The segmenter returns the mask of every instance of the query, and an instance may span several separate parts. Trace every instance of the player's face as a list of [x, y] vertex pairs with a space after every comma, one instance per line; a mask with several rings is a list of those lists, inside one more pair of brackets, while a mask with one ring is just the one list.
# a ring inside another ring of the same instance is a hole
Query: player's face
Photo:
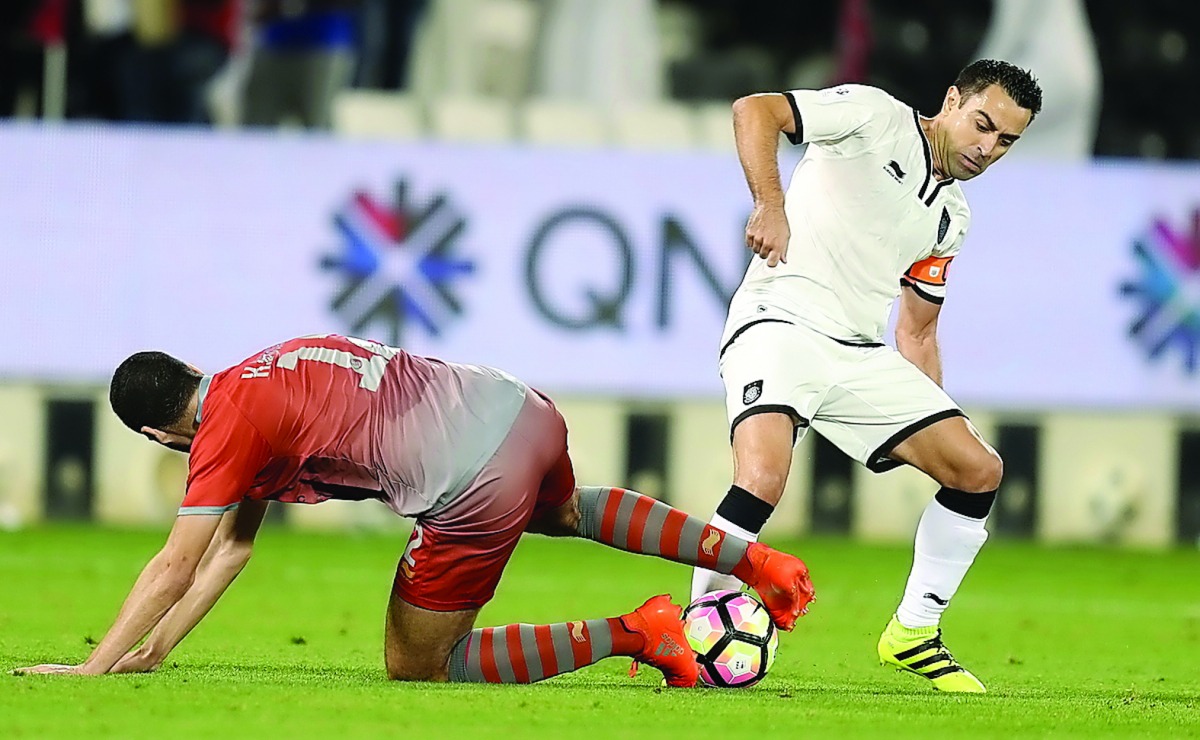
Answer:
[[967, 180], [976, 177], [1007, 153], [1026, 128], [1031, 118], [1031, 111], [1021, 107], [998, 85], [991, 85], [979, 93], [965, 99], [961, 98], [957, 88], [951, 87], [946, 96], [942, 113], [942, 128], [944, 139], [942, 148], [943, 164], [947, 174], [956, 179]]

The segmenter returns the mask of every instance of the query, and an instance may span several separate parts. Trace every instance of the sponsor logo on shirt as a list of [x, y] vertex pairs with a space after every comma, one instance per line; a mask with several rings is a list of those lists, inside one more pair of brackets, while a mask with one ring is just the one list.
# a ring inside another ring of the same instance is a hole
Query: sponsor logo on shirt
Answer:
[[1140, 274], [1120, 285], [1120, 292], [1138, 308], [1128, 331], [1131, 339], [1152, 362], [1174, 354], [1188, 375], [1196, 374], [1200, 363], [1200, 243], [1200, 207], [1192, 213], [1191, 223], [1181, 228], [1174, 226], [1163, 218], [1155, 218], [1146, 233], [1134, 241], [1132, 249]]
[[888, 164], [884, 166], [884, 169], [896, 182], [901, 183], [907, 175], [896, 160], [891, 160]]
[[414, 324], [434, 338], [464, 310], [455, 289], [457, 280], [474, 272], [475, 262], [459, 257], [455, 251], [466, 223], [464, 216], [446, 196], [439, 193], [420, 206], [410, 200], [406, 181], [399, 181], [393, 205], [388, 205], [362, 189], [354, 192], [332, 219], [341, 240], [341, 253], [324, 257], [322, 267], [338, 274], [342, 282], [329, 306], [348, 330], [355, 333], [386, 333], [390, 344], [400, 345], [406, 328]]

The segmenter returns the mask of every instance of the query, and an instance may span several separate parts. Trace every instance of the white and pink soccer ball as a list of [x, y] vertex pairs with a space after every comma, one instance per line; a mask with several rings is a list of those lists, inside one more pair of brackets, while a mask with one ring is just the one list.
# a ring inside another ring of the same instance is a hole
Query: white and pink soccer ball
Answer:
[[775, 660], [779, 636], [765, 608], [750, 593], [722, 590], [703, 595], [689, 605], [683, 615], [685, 635], [701, 667], [700, 677], [703, 684], [711, 687], [742, 688], [754, 685], [766, 675]]

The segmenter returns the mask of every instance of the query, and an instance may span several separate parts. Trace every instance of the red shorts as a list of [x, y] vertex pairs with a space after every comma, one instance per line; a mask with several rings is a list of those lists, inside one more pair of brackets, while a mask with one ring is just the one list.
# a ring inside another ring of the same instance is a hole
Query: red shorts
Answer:
[[567, 448], [567, 429], [562, 417], [548, 398], [530, 388], [523, 406], [505, 440], [465, 491], [444, 508], [420, 516], [397, 570], [393, 592], [407, 603], [436, 612], [478, 609], [491, 599], [504, 569], [520, 537], [532, 518], [567, 502], [575, 490], [575, 479]]

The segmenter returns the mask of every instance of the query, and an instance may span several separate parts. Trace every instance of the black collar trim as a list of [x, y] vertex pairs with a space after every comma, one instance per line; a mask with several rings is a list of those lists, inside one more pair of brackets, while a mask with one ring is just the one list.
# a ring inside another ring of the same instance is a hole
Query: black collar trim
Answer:
[[919, 114], [914, 107], [913, 112], [913, 119], [919, 139], [922, 145], [926, 170], [926, 174], [919, 192], [918, 197], [924, 200], [926, 192], [933, 177], [932, 164], [932, 156], [929, 143], [921, 126]]
[[[932, 168], [932, 155], [929, 142], [921, 126], [919, 113], [913, 108], [913, 115], [917, 133], [922, 145], [926, 169], [926, 175], [918, 194], [926, 206], [931, 206], [942, 188], [954, 182], [954, 178], [948, 178], [944, 180], [935, 180]], [[933, 188], [929, 189], [932, 182]], [[925, 196], [928, 191], [928, 197]]]
[[939, 180], [930, 192], [928, 197], [924, 200], [924, 204], [931, 207], [937, 195], [943, 187], [950, 185], [955, 180], [951, 179], [940, 181]]

